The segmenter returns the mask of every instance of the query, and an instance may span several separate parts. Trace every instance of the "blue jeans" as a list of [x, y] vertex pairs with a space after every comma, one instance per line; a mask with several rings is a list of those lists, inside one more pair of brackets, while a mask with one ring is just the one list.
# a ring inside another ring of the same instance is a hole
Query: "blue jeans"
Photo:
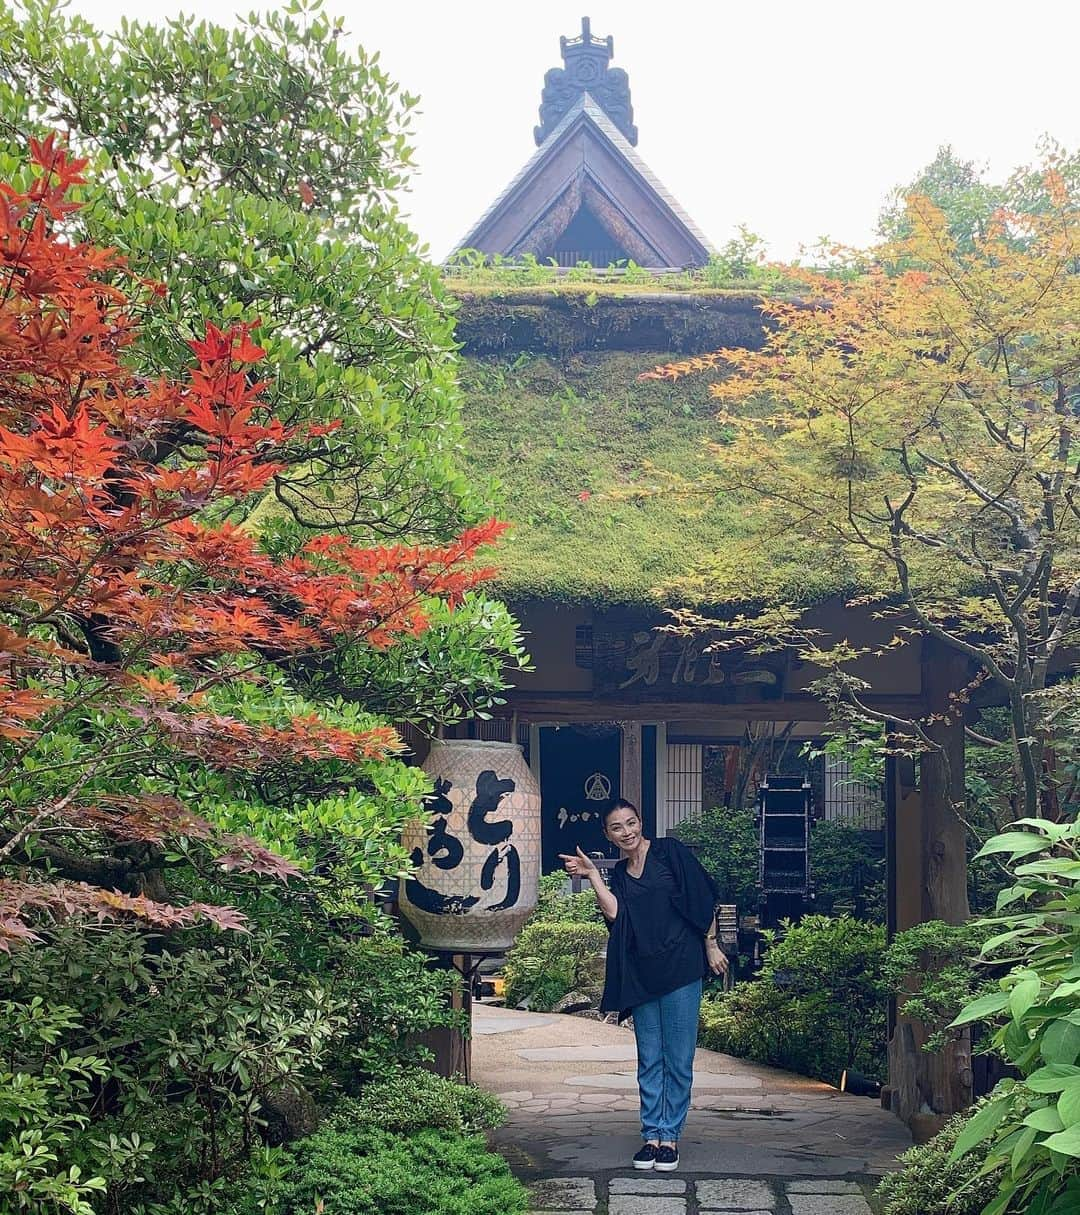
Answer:
[[677, 1141], [686, 1119], [690, 1102], [693, 1067], [703, 983], [700, 979], [658, 998], [632, 1008], [638, 1059], [637, 1075], [640, 1095], [642, 1136], [644, 1140]]

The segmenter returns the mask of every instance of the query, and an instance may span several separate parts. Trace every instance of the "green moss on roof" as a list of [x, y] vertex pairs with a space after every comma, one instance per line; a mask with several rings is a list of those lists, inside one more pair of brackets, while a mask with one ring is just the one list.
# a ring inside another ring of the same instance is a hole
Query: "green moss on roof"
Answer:
[[697, 354], [723, 346], [758, 347], [763, 339], [765, 322], [761, 312], [762, 294], [747, 292], [602, 292], [592, 289], [531, 289], [459, 293], [455, 333], [465, 355], [481, 356], [516, 351], [565, 356], [585, 351], [664, 351], [666, 355]]
[[501, 514], [515, 525], [512, 534], [499, 548], [499, 591], [508, 598], [633, 606], [741, 604], [778, 596], [811, 602], [849, 589], [853, 578], [839, 554], [813, 552], [797, 538], [764, 535], [737, 503], [710, 495], [689, 497], [658, 489], [671, 473], [691, 479], [712, 465], [707, 443], [723, 439], [705, 377], [693, 377], [674, 383], [638, 380], [639, 373], [670, 358], [670, 352], [580, 352], [561, 360], [528, 354], [492, 359], [466, 359], [463, 367], [468, 455], [477, 472], [499, 476], [506, 492]]
[[746, 280], [735, 280], [719, 285], [706, 285], [687, 281], [679, 276], [658, 277], [646, 283], [632, 279], [617, 277], [589, 279], [584, 280], [554, 277], [542, 282], [526, 280], [516, 282], [509, 276], [487, 280], [454, 277], [444, 276], [444, 285], [453, 296], [461, 298], [496, 298], [508, 301], [542, 295], [551, 298], [583, 299], [590, 296], [597, 298], [639, 299], [657, 296], [668, 300], [679, 295], [702, 299], [729, 299], [759, 301], [763, 296], [763, 289], [751, 287]]

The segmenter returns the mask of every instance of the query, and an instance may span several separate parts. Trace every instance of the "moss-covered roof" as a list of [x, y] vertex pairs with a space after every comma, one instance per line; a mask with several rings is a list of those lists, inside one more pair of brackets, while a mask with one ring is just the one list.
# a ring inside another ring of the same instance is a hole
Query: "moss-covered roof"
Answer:
[[656, 491], [672, 473], [689, 479], [708, 470], [713, 459], [706, 444], [723, 439], [705, 377], [690, 377], [676, 383], [638, 380], [641, 372], [670, 358], [669, 347], [650, 351], [582, 349], [559, 357], [516, 351], [494, 358], [466, 357], [463, 370], [469, 455], [478, 471], [499, 476], [507, 493], [500, 513], [516, 526], [499, 550], [500, 590], [509, 600], [540, 599], [606, 605], [730, 605], [781, 595], [807, 601], [848, 590], [853, 580], [839, 554], [809, 552], [802, 540], [759, 533], [761, 524], [729, 500]]
[[642, 287], [617, 281], [599, 282], [562, 282], [546, 286], [460, 285], [455, 293], [458, 300], [456, 335], [465, 354], [479, 356], [511, 352], [548, 353], [562, 357], [587, 350], [664, 351], [666, 356], [698, 353], [724, 346], [756, 347], [762, 342], [761, 292], [711, 288], [676, 291]]

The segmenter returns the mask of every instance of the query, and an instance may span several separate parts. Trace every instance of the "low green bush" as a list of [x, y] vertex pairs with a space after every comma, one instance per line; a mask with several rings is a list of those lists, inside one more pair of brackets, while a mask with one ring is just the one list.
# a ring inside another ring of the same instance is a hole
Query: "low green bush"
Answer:
[[338, 1123], [352, 1121], [358, 1126], [401, 1134], [428, 1128], [468, 1134], [496, 1127], [505, 1119], [505, 1110], [498, 1098], [479, 1088], [444, 1078], [422, 1068], [405, 1068], [395, 1075], [383, 1078], [365, 1086], [359, 1098], [342, 1102], [332, 1119]]
[[834, 915], [853, 914], [858, 918], [883, 923], [885, 918], [884, 849], [868, 832], [841, 822], [819, 820], [813, 824], [811, 831], [810, 858], [815, 894], [815, 910], [820, 914]]
[[501, 1157], [488, 1150], [483, 1138], [430, 1129], [404, 1136], [349, 1125], [344, 1117], [333, 1117], [313, 1135], [287, 1148], [284, 1178], [260, 1196], [256, 1191], [236, 1215], [309, 1215], [316, 1210], [325, 1215], [519, 1215], [528, 1208], [528, 1194]]
[[997, 1193], [1003, 1171], [1000, 1167], [983, 1176], [979, 1171], [985, 1159], [985, 1149], [958, 1161], [951, 1158], [956, 1141], [980, 1106], [952, 1117], [936, 1136], [924, 1145], [913, 1147], [899, 1157], [900, 1169], [883, 1177], [876, 1192], [881, 1208], [881, 1215], [979, 1215]]
[[678, 838], [694, 848], [697, 857], [716, 884], [721, 902], [736, 904], [740, 915], [755, 913], [758, 905], [759, 840], [754, 810], [726, 807], [716, 807], [704, 811], [700, 816], [680, 823], [674, 832]]
[[[151, 1212], [180, 1193], [193, 1195], [242, 1169], [263, 1124], [266, 1107], [283, 1089], [300, 1090], [317, 1071], [332, 1039], [343, 1030], [343, 1015], [324, 985], [310, 975], [288, 981], [282, 972], [278, 939], [258, 930], [223, 945], [215, 934], [191, 932], [181, 941], [104, 926], [91, 933], [71, 923], [41, 929], [42, 943], [0, 955], [0, 1191], [14, 1196], [9, 1209], [37, 1213], [46, 1197], [56, 1211]], [[187, 1215], [197, 1215], [194, 1197]]]
[[608, 931], [602, 923], [548, 921], [541, 919], [528, 921], [507, 956], [505, 971], [507, 1004], [513, 1006], [526, 1002], [532, 1010], [549, 1011], [570, 991], [579, 991], [598, 1002], [602, 988], [604, 967], [601, 954], [608, 940]]
[[932, 919], [898, 933], [886, 949], [883, 960], [882, 977], [886, 991], [898, 998], [900, 1012], [923, 1023], [930, 1032], [923, 1049], [930, 1051], [940, 1050], [961, 1031], [948, 1029], [949, 1022], [972, 1000], [997, 990], [997, 985], [984, 971], [971, 963], [994, 930], [973, 920], [959, 926]]
[[432, 1028], [447, 1026], [465, 1028], [464, 1014], [451, 1008], [451, 994], [462, 982], [457, 972], [433, 969], [429, 957], [411, 948], [393, 928], [380, 921], [375, 934], [350, 941], [332, 940], [320, 962], [320, 971], [329, 974], [329, 989], [345, 1015], [346, 1029], [331, 1042], [324, 1067], [329, 1078], [347, 1094], [356, 1094], [369, 1079], [392, 1076], [403, 1066], [419, 1063], [431, 1057], [431, 1052], [417, 1043], [418, 1035]]
[[[858, 914], [858, 918], [883, 923], [885, 892], [883, 850], [866, 831], [841, 823], [823, 820], [813, 824], [810, 845], [810, 858], [815, 894], [815, 907], [820, 914]], [[740, 915], [757, 913], [758, 903], [759, 840], [754, 810], [716, 807], [678, 825], [675, 835], [694, 848], [697, 856], [716, 884], [721, 902], [736, 904]]]
[[591, 889], [585, 889], [576, 894], [567, 891], [567, 879], [565, 874], [560, 872], [542, 876], [539, 880], [538, 902], [529, 919], [529, 923], [546, 922], [603, 923], [603, 918]]
[[885, 945], [885, 928], [848, 917], [810, 916], [772, 937], [759, 979], [703, 1000], [699, 1041], [704, 1047], [805, 1074], [836, 1084], [844, 1068], [851, 1067], [871, 1077], [884, 1078], [885, 1004], [880, 985], [881, 956]]

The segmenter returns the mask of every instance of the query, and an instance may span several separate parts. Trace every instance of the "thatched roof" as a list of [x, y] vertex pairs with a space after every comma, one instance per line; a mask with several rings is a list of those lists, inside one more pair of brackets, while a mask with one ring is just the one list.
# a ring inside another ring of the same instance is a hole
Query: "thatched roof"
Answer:
[[766, 536], [735, 502], [710, 495], [687, 496], [658, 490], [672, 473], [691, 479], [707, 471], [717, 457], [707, 446], [724, 440], [705, 376], [670, 382], [638, 380], [640, 373], [681, 353], [761, 342], [760, 298], [746, 293], [545, 293], [521, 291], [462, 296], [457, 337], [463, 342], [467, 446], [476, 470], [499, 476], [506, 490], [501, 514], [515, 524], [514, 534], [499, 547], [500, 593], [514, 601], [532, 599], [599, 604], [723, 606], [782, 596], [810, 602], [850, 589], [854, 578], [839, 554], [808, 552], [804, 542], [789, 536]]

